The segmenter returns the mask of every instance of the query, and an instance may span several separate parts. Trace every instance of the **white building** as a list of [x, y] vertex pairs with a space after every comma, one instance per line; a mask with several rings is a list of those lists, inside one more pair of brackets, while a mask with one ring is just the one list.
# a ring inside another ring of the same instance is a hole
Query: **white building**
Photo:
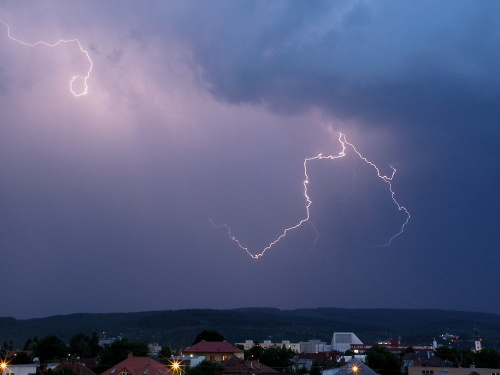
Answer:
[[340, 352], [344, 352], [351, 349], [351, 344], [363, 344], [359, 338], [352, 332], [334, 332], [332, 339], [332, 349]]
[[154, 357], [158, 357], [161, 350], [162, 350], [162, 346], [157, 343], [149, 343], [148, 346], [150, 356]]
[[[1, 375], [36, 375], [37, 365], [33, 363], [33, 364], [12, 365], [8, 365], [1, 373]], [[47, 364], [47, 370], [56, 368], [59, 364], [60, 363], [49, 363], [51, 364]]]
[[327, 345], [326, 342], [323, 342], [319, 340], [310, 340], [306, 342], [300, 342], [300, 352], [303, 353], [311, 353], [328, 352], [332, 350], [332, 346], [331, 345]]
[[[282, 340], [282, 342], [278, 343], [274, 343], [270, 340], [265, 340], [261, 343], [257, 344], [263, 348], [263, 349], [267, 349], [271, 347], [279, 347], [279, 348], [283, 347], [291, 350], [297, 353], [301, 353], [301, 343], [292, 343], [288, 340]], [[256, 345], [253, 340], [245, 340], [245, 342], [243, 343], [236, 343], [236, 345], [241, 345], [245, 351], [250, 349], [251, 348]]]

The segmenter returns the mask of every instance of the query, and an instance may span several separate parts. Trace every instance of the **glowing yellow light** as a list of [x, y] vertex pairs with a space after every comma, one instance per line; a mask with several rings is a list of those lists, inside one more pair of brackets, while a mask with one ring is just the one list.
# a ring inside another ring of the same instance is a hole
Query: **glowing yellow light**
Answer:
[[182, 370], [181, 366], [182, 366], [181, 362], [176, 360], [175, 360], [170, 363], [171, 370], [172, 370], [177, 373], [181, 372]]
[[359, 370], [358, 366], [353, 366], [352, 369], [355, 373], [356, 372]]
[[0, 373], [3, 373], [5, 369], [6, 371], [8, 367], [10, 361], [6, 361], [5, 359], [1, 359], [0, 357]]

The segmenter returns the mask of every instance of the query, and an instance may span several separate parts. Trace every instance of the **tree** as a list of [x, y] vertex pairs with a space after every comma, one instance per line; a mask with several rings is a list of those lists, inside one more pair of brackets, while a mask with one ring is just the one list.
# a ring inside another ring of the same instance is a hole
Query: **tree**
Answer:
[[225, 340], [224, 336], [216, 331], [212, 330], [204, 330], [197, 335], [194, 342], [193, 341], [193, 345], [201, 341], [220, 342], [224, 341]]
[[99, 338], [96, 332], [94, 331], [91, 336], [89, 344], [90, 346], [90, 357], [96, 357], [98, 356], [101, 349], [100, 345], [99, 344]]
[[194, 367], [189, 369], [186, 371], [188, 375], [214, 375], [215, 373], [223, 371], [225, 369], [223, 365], [218, 362], [204, 360], [198, 365]]
[[500, 368], [500, 352], [494, 349], [484, 348], [474, 354], [475, 366], [482, 368]]
[[399, 357], [394, 354], [386, 348], [382, 347], [374, 346], [366, 351], [366, 358], [368, 366], [378, 373], [382, 375], [399, 375], [401, 367], [401, 361]]
[[460, 350], [456, 348], [450, 347], [443, 346], [436, 348], [435, 353], [436, 356], [444, 360], [451, 362], [455, 367], [470, 366], [475, 361], [474, 354], [471, 350]]
[[275, 369], [282, 372], [289, 369], [291, 364], [291, 360], [294, 356], [294, 352], [290, 349], [282, 347], [272, 346], [270, 348], [264, 349], [260, 355], [259, 361], [266, 365]]
[[435, 355], [441, 359], [443, 360], [447, 360], [455, 364], [458, 363], [460, 356], [458, 349], [450, 347], [445, 346], [441, 346], [435, 349]]
[[133, 353], [134, 356], [139, 357], [143, 357], [148, 355], [149, 349], [146, 343], [138, 342], [133, 342], [126, 339], [122, 339], [105, 346], [101, 353], [101, 363], [103, 367], [105, 366], [110, 367], [124, 360], [128, 357], [129, 352]]
[[82, 333], [77, 333], [70, 338], [69, 345], [69, 349], [71, 354], [79, 357], [86, 358], [90, 357], [91, 355], [90, 341], [90, 337]]
[[33, 340], [28, 346], [28, 350], [30, 350], [35, 351], [38, 346], [39, 342], [39, 340], [37, 336], [34, 336]]
[[65, 357], [68, 353], [68, 349], [65, 343], [58, 337], [54, 335], [50, 335], [42, 338], [38, 343], [34, 352], [34, 356], [39, 358], [43, 363], [49, 360], [58, 359]]
[[96, 332], [93, 332], [92, 337], [90, 337], [82, 333], [79, 333], [72, 336], [69, 342], [70, 353], [79, 357], [86, 358], [94, 357], [98, 356], [100, 349], [99, 343], [99, 339]]
[[32, 363], [32, 360], [28, 354], [24, 352], [19, 352], [21, 353], [18, 353], [12, 357], [10, 357], [8, 361], [10, 365], [30, 364]]
[[414, 348], [410, 346], [410, 347], [405, 348], [403, 351], [402, 350], [399, 356], [401, 358], [403, 358], [405, 354], [410, 353], [414, 353], [416, 352]]
[[23, 350], [29, 350], [29, 346], [33, 343], [33, 341], [30, 337], [25, 343], [23, 347]]
[[260, 344], [256, 341], [254, 341], [254, 345], [249, 349], [246, 351], [244, 355], [246, 360], [259, 360], [264, 350]]
[[163, 345], [162, 348], [159, 353], [159, 356], [164, 358], [168, 358], [172, 356], [172, 351], [169, 345]]

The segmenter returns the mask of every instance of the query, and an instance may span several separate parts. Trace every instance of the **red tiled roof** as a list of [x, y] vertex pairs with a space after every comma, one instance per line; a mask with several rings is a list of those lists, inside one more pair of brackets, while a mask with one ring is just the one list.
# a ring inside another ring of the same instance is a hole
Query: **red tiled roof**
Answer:
[[96, 375], [92, 370], [85, 366], [85, 364], [75, 361], [69, 361], [65, 362], [61, 362], [53, 371], [58, 372], [56, 371], [61, 371], [65, 369], [69, 369], [73, 371], [75, 373], [79, 375]]
[[7, 358], [16, 356], [16, 355], [21, 353], [25, 353], [29, 356], [33, 355], [33, 351], [29, 350], [10, 350], [7, 354], [6, 356]]
[[257, 361], [244, 361], [243, 359], [239, 359], [234, 356], [224, 363], [226, 369], [218, 374], [223, 375], [234, 375], [251, 374], [268, 375], [275, 374], [279, 374], [280, 372]]
[[126, 371], [130, 373], [130, 375], [173, 375], [173, 371], [169, 370], [165, 365], [151, 358], [147, 357], [131, 357], [115, 365], [100, 375], [119, 375], [121, 372]]
[[188, 347], [181, 352], [185, 353], [243, 353], [243, 350], [227, 342], [215, 342], [201, 341], [189, 347]]

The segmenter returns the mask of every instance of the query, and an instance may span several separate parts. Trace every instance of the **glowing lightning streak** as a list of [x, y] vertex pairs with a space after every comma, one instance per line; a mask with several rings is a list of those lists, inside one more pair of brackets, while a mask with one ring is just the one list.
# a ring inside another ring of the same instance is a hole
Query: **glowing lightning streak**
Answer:
[[307, 221], [312, 224], [315, 230], [314, 224], [310, 220], [310, 208], [312, 204], [312, 200], [308, 194], [309, 177], [307, 171], [307, 164], [309, 161], [316, 160], [328, 159], [332, 160], [341, 158], [346, 156], [346, 149], [348, 145], [358, 156], [362, 160], [371, 166], [375, 169], [378, 177], [383, 181], [388, 184], [392, 200], [397, 207], [399, 211], [403, 211], [406, 215], [406, 219], [402, 225], [399, 232], [392, 236], [387, 243], [374, 246], [372, 247], [382, 247], [389, 246], [396, 237], [403, 233], [405, 227], [409, 221], [410, 217], [408, 210], [395, 199], [395, 193], [392, 188], [392, 180], [396, 172], [395, 168], [391, 166], [392, 172], [390, 176], [381, 175], [379, 168], [373, 163], [366, 158], [359, 152], [357, 150], [353, 144], [347, 142], [345, 135], [343, 133], [339, 133], [339, 137], [338, 139], [342, 146], [342, 149], [338, 155], [331, 155], [325, 156], [319, 153], [317, 156], [304, 159], [304, 164], [303, 162], [305, 179], [303, 182], [304, 188], [304, 195], [306, 202], [305, 206], [306, 210], [306, 216], [295, 225], [287, 228], [273, 241], [268, 245], [258, 254], [252, 254], [248, 247], [243, 246], [239, 240], [232, 234], [230, 228], [225, 224], [217, 226], [212, 222], [213, 226], [220, 227], [226, 228], [229, 238], [233, 241], [243, 250], [247, 252], [252, 258], [257, 259], [263, 256], [265, 252], [275, 245], [291, 231], [298, 228]]
[[[89, 62], [89, 69], [85, 76], [77, 75], [72, 77], [69, 88], [72, 94], [76, 97], [82, 96], [87, 94], [88, 88], [87, 81], [90, 76], [93, 67], [93, 63], [89, 55], [88, 51], [84, 49], [82, 45], [78, 39], [74, 39], [66, 40], [62, 39], [52, 44], [40, 41], [30, 44], [15, 38], [10, 34], [10, 28], [8, 24], [4, 21], [0, 20], [7, 28], [7, 34], [10, 39], [19, 43], [27, 46], [32, 47], [39, 45], [44, 45], [50, 47], [55, 47], [62, 43], [71, 43], [76, 42], [80, 50], [87, 58]], [[80, 93], [73, 91], [73, 84], [76, 79], [83, 79], [84, 85], [84, 90]]]

